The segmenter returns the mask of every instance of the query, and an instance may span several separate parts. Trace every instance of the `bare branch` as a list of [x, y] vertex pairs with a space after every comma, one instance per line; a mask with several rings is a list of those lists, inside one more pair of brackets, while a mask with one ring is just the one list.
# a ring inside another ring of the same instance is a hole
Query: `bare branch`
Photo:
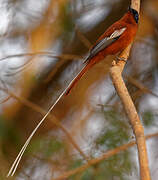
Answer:
[[[129, 94], [122, 77], [122, 72], [124, 68], [125, 64], [125, 62], [120, 60], [116, 63], [114, 60], [113, 65], [110, 70], [110, 74], [112, 78], [113, 83], [118, 94], [121, 100], [127, 115], [129, 119], [132, 126], [133, 131], [135, 135], [136, 141], [137, 146], [138, 150], [139, 163], [140, 169], [140, 179], [143, 180], [150, 180], [150, 174], [148, 162], [148, 158], [147, 154], [146, 143], [144, 135], [144, 130], [142, 125], [135, 107]], [[122, 53], [120, 56], [122, 58], [127, 60], [128, 58], [131, 46], [130, 44]], [[131, 6], [139, 12], [140, 2], [140, 0], [131, 0]]]

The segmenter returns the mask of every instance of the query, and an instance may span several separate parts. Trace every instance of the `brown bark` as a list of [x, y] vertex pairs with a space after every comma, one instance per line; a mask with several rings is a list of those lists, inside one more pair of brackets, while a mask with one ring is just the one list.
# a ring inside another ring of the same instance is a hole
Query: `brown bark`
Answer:
[[[119, 61], [117, 63], [114, 61], [113, 60], [113, 64], [110, 70], [110, 74], [112, 78], [113, 83], [118, 94], [121, 100], [129, 120], [132, 126], [133, 131], [136, 139], [136, 141], [138, 152], [139, 161], [140, 171], [140, 179], [143, 180], [150, 180], [150, 174], [148, 162], [148, 158], [147, 154], [146, 143], [144, 134], [144, 130], [135, 107], [131, 98], [126, 87], [122, 77], [122, 72], [124, 68], [126, 62], [121, 60], [117, 60]], [[120, 59], [122, 58], [127, 60], [128, 58], [131, 46], [132, 45], [129, 45], [120, 56]], [[140, 4], [140, 0], [131, 0], [131, 6], [139, 12]]]

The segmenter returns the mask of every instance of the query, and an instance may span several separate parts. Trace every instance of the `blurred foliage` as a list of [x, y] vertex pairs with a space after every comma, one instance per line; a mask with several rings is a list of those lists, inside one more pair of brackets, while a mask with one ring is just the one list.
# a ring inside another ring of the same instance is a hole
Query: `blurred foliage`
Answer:
[[143, 118], [143, 122], [144, 126], [148, 127], [148, 128], [154, 125], [156, 125], [155, 122], [155, 120], [153, 112], [149, 111], [145, 111], [147, 112], [144, 112], [142, 118]]
[[[131, 151], [127, 150], [122, 152], [107, 159], [89, 168], [85, 171], [77, 175], [74, 175], [70, 178], [69, 179], [73, 180], [78, 179], [77, 177], [82, 180], [105, 180], [114, 179], [116, 178], [120, 180], [127, 180], [128, 175], [133, 171], [135, 166], [133, 160]], [[106, 121], [108, 121], [108, 126], [106, 123], [104, 130], [101, 134], [96, 140], [96, 148], [99, 152], [100, 149], [104, 149], [104, 153], [107, 150], [114, 149], [117, 147], [122, 145], [128, 142], [130, 138], [130, 127], [124, 114], [117, 111], [117, 110], [113, 108], [109, 110], [107, 110], [103, 109], [102, 114], [103, 112]], [[71, 164], [71, 168], [69, 169], [73, 169], [78, 167], [84, 163], [80, 160], [76, 160]], [[102, 145], [105, 148], [101, 148]]]
[[128, 142], [130, 136], [129, 135], [129, 130], [130, 130], [128, 122], [124, 115], [123, 115], [119, 112], [118, 112], [114, 109], [107, 111], [103, 111], [106, 121], [108, 121], [108, 126], [107, 124], [103, 133], [102, 131], [102, 135], [97, 139], [96, 144], [99, 145], [105, 145], [106, 148], [109, 149], [115, 148], [121, 145], [126, 142]]
[[131, 171], [132, 173], [133, 169], [132, 158], [130, 153], [129, 151], [125, 151], [117, 155], [112, 156], [114, 157], [109, 158], [105, 161], [104, 161], [99, 164], [98, 163], [97, 169], [96, 176], [95, 180], [104, 180], [106, 178], [107, 180], [109, 179], [113, 179], [117, 177], [117, 179], [122, 180], [127, 180], [128, 174], [129, 176]]
[[37, 139], [32, 142], [29, 147], [27, 151], [25, 151], [29, 154], [30, 153], [32, 154], [41, 153], [44, 158], [49, 158], [55, 153], [59, 153], [65, 149], [64, 147], [64, 143], [60, 140], [59, 140], [55, 137], [48, 138], [50, 139], [43, 137], [42, 139], [41, 137]]
[[20, 134], [18, 132], [17, 128], [15, 126], [11, 126], [11, 124], [6, 123], [8, 122], [6, 118], [5, 117], [1, 115], [0, 118], [0, 141], [2, 145], [2, 151], [3, 153], [7, 158], [8, 154], [8, 147], [7, 149], [6, 145], [8, 141], [11, 145], [16, 147], [17, 149], [17, 151], [19, 151], [21, 142]]
[[80, 166], [84, 163], [83, 162], [82, 160], [72, 160], [72, 162], [70, 162], [69, 169], [71, 170]]
[[86, 180], [90, 180], [95, 179], [94, 170], [93, 168], [88, 168], [88, 169], [80, 174], [77, 175], [72, 178], [70, 178], [70, 180], [77, 179]]
[[65, 35], [70, 34], [73, 32], [74, 28], [73, 15], [72, 17], [71, 10], [71, 6], [70, 2], [67, 3], [59, 7], [62, 9], [60, 10], [62, 13], [60, 20], [61, 22], [61, 27], [63, 31], [64, 34], [62, 36], [65, 38], [69, 38]]
[[[130, 127], [128, 122], [126, 118], [125, 119], [125, 114], [117, 111], [117, 110], [113, 108], [110, 110], [105, 110], [103, 111], [105, 118], [108, 122], [108, 123], [105, 127], [104, 131], [101, 135], [96, 141], [96, 145], [98, 146], [102, 146], [105, 148], [101, 148], [105, 150], [113, 149], [124, 144], [128, 142], [130, 138]], [[121, 180], [125, 180], [127, 178], [123, 177], [128, 174], [132, 171], [132, 164], [133, 166], [132, 158], [132, 154], [128, 151], [124, 151], [110, 158], [98, 165], [99, 166], [98, 168], [103, 177], [105, 177], [108, 179], [112, 179], [116, 177]]]

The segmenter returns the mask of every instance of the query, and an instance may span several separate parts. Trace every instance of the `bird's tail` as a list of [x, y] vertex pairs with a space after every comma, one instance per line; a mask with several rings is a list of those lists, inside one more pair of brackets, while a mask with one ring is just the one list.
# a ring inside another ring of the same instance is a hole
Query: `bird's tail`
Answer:
[[65, 91], [65, 95], [68, 95], [72, 89], [82, 77], [95, 63], [90, 62], [86, 64], [76, 76], [71, 82], [67, 88], [66, 93]]

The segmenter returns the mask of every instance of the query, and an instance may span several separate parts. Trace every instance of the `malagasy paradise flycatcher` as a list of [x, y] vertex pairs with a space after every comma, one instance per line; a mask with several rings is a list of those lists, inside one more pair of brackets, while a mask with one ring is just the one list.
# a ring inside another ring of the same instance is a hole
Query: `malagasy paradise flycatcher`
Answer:
[[108, 55], [113, 55], [119, 52], [122, 52], [133, 40], [136, 34], [138, 27], [139, 14], [136, 10], [129, 7], [128, 11], [121, 19], [117, 21], [108, 28], [99, 38], [90, 50], [88, 56], [85, 61], [84, 60], [85, 65], [78, 75], [74, 78], [69, 87], [65, 93], [65, 95], [68, 95], [73, 87], [74, 87], [83, 75], [94, 65], [102, 60]]

